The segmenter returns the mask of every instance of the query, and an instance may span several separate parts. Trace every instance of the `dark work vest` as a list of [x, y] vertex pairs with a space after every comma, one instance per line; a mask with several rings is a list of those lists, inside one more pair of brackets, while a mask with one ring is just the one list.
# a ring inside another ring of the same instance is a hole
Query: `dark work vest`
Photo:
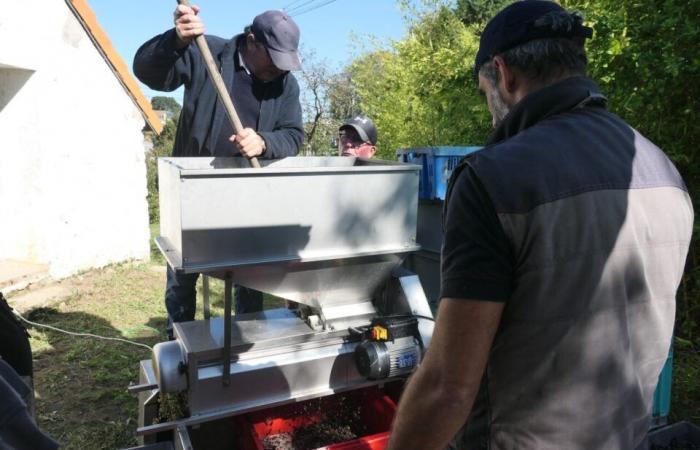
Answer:
[[671, 344], [675, 310], [675, 296], [683, 271], [693, 224], [692, 205], [682, 178], [661, 150], [618, 117], [607, 111], [593, 81], [578, 76], [532, 93], [517, 104], [491, 138], [488, 146], [462, 163], [470, 166], [490, 197], [514, 255], [514, 290], [505, 307], [480, 390], [469, 420], [454, 441], [456, 449], [633, 449], [643, 444], [650, 423], [653, 392]]

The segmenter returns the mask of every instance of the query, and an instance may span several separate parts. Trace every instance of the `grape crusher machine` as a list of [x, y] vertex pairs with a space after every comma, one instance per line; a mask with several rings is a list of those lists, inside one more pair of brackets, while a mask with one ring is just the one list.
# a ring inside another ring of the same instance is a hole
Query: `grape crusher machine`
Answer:
[[[190, 430], [213, 421], [258, 410], [382, 384], [408, 375], [419, 363], [432, 335], [432, 314], [418, 277], [402, 268], [404, 257], [420, 249], [416, 242], [419, 166], [395, 162], [344, 157], [294, 157], [262, 162], [263, 168], [253, 169], [241, 158], [162, 158], [158, 161], [161, 233], [156, 242], [171, 269], [181, 273], [199, 273], [224, 280], [224, 317], [209, 317], [207, 278], [204, 283], [205, 319], [174, 324], [174, 340], [155, 345], [151, 360], [140, 361], [140, 383], [129, 389], [139, 395], [139, 434], [146, 444], [169, 432], [176, 448], [191, 449]], [[299, 303], [296, 309], [283, 308], [232, 316], [232, 286], [243, 286]], [[189, 417], [155, 423], [160, 393], [179, 394], [186, 398]]]

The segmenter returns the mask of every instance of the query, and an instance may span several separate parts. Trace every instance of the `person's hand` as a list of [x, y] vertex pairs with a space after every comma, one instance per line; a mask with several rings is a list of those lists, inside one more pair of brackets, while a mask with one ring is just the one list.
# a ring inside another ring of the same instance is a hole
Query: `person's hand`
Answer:
[[251, 128], [245, 128], [236, 135], [232, 135], [229, 140], [237, 145], [240, 152], [245, 157], [250, 158], [261, 155], [266, 150], [265, 141], [256, 131]]
[[178, 48], [182, 48], [188, 45], [197, 36], [204, 34], [205, 30], [203, 22], [198, 16], [200, 9], [199, 7], [195, 5], [187, 6], [179, 4], [173, 14], [175, 27], [178, 39]]

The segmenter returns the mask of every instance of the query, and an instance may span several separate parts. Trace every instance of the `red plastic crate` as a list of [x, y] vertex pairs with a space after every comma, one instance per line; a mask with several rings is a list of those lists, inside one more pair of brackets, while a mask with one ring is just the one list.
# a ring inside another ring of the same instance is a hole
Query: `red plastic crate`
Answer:
[[332, 414], [333, 407], [337, 402], [341, 395], [354, 400], [359, 406], [360, 419], [366, 428], [367, 435], [352, 440], [333, 444], [319, 448], [326, 450], [384, 450], [388, 443], [389, 431], [396, 409], [396, 404], [392, 399], [377, 388], [369, 388], [350, 393], [340, 394], [305, 402], [249, 413], [238, 418], [238, 426], [241, 433], [241, 448], [245, 450], [264, 450], [263, 441], [267, 436], [280, 433], [291, 432], [303, 426], [314, 424], [322, 419], [318, 414], [302, 416], [300, 412], [306, 404], [313, 402], [320, 402], [319, 410]]

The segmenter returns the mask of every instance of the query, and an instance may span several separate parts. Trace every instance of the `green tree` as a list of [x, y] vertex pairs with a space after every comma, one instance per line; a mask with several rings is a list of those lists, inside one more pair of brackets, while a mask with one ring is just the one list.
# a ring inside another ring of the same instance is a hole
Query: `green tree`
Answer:
[[472, 25], [478, 26], [481, 28], [499, 11], [512, 1], [508, 0], [457, 0], [455, 9], [454, 11], [461, 21], [467, 26]]
[[330, 118], [339, 124], [348, 118], [356, 116], [362, 112], [359, 108], [360, 100], [356, 87], [349, 72], [344, 71], [331, 77], [329, 81], [326, 93], [329, 104], [329, 112]]
[[154, 96], [151, 100], [151, 104], [154, 110], [163, 110], [169, 112], [171, 117], [172, 118], [177, 121], [181, 110], [181, 106], [174, 98], [167, 96]]
[[348, 69], [360, 98], [359, 107], [373, 119], [379, 130], [378, 152], [382, 158], [393, 159], [399, 148], [444, 145], [477, 145], [483, 143], [490, 129], [490, 118], [484, 102], [478, 95], [472, 69], [474, 56], [479, 43], [474, 27], [462, 22], [454, 10], [443, 4], [438, 4], [435, 9], [419, 13], [410, 19], [408, 36], [403, 40], [392, 43], [388, 48], [376, 50], [354, 61]]
[[159, 222], [159, 205], [158, 184], [157, 161], [158, 157], [163, 157], [171, 155], [177, 127], [175, 120], [169, 119], [166, 123], [161, 133], [152, 138], [153, 147], [148, 152], [146, 156], [147, 176], [147, 186], [148, 190], [147, 197], [149, 209], [149, 218], [151, 223]]
[[301, 98], [300, 98], [304, 120], [304, 142], [301, 154], [310, 155], [331, 155], [334, 151], [330, 144], [333, 134], [334, 121], [330, 119], [328, 91], [331, 74], [327, 61], [317, 58], [313, 52], [307, 52], [304, 56], [304, 66], [299, 76], [299, 80], [302, 87]]

